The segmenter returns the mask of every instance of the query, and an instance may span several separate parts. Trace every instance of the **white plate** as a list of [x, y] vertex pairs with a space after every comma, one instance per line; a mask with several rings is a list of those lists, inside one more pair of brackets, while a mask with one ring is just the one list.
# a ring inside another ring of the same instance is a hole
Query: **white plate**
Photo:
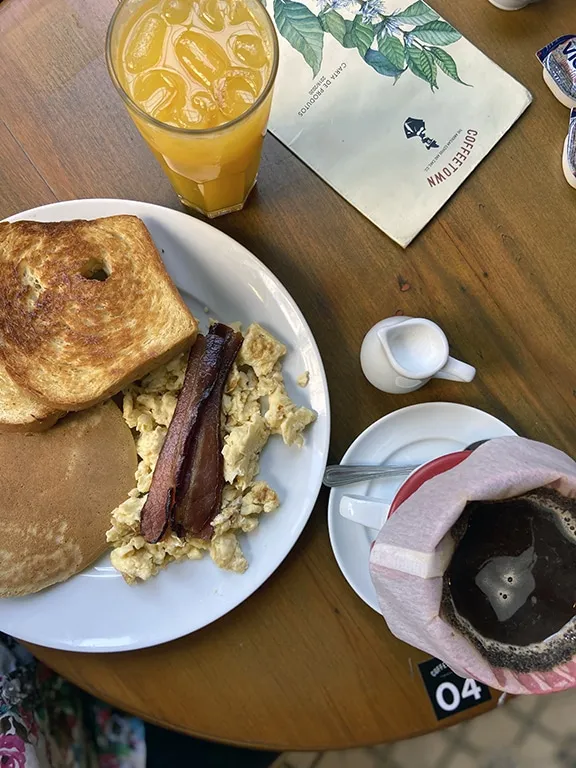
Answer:
[[[94, 218], [119, 214], [136, 214], [146, 223], [171, 275], [194, 314], [206, 325], [209, 315], [224, 322], [261, 323], [289, 347], [284, 366], [287, 388], [295, 401], [315, 409], [319, 418], [306, 432], [306, 446], [301, 450], [286, 447], [274, 436], [263, 453], [260, 473], [280, 494], [281, 506], [275, 513], [263, 517], [260, 526], [248, 536], [242, 536], [241, 544], [250, 566], [243, 576], [218, 569], [207, 556], [203, 560], [175, 563], [147, 583], [129, 587], [111, 566], [107, 556], [93, 567], [62, 584], [32, 596], [0, 600], [0, 629], [18, 638], [48, 647], [82, 651], [115, 651], [142, 648], [169, 641], [204, 627], [239, 605], [266, 581], [294, 546], [309, 517], [318, 494], [326, 462], [329, 439], [329, 402], [325, 373], [315, 340], [297, 305], [275, 276], [245, 248], [209, 225], [183, 213], [147, 203], [120, 200], [94, 199], [52, 204], [13, 216], [10, 220], [29, 219], [48, 221]], [[306, 390], [298, 387], [295, 380], [303, 371], [310, 371], [310, 382]]]
[[[512, 429], [491, 415], [469, 406], [459, 404], [434, 402], [415, 405], [392, 412], [367, 428], [352, 444], [342, 459], [342, 464], [381, 464], [417, 466], [442, 455], [461, 450], [476, 441], [516, 434]], [[405, 478], [395, 479], [389, 478], [354, 484], [332, 490], [329, 498], [328, 519], [331, 544], [338, 564], [348, 582], [361, 599], [380, 614], [377, 597], [369, 573], [369, 558], [371, 545], [377, 533], [344, 518], [339, 513], [340, 499], [346, 494], [366, 495], [390, 501]]]

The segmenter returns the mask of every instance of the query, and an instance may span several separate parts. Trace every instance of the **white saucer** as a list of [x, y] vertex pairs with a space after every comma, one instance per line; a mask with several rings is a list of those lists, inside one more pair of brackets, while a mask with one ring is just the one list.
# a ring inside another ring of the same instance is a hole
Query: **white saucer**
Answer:
[[[414, 405], [392, 412], [367, 428], [353, 443], [343, 457], [342, 464], [360, 464], [420, 465], [439, 456], [464, 449], [472, 443], [483, 439], [514, 435], [514, 431], [498, 419], [480, 410], [462, 404], [433, 402]], [[360, 483], [333, 489], [329, 496], [328, 521], [331, 544], [340, 569], [350, 585], [361, 599], [380, 614], [377, 597], [369, 573], [369, 557], [371, 545], [375, 538], [375, 532], [340, 516], [339, 509], [341, 497], [346, 494], [367, 495], [389, 501], [405, 478], [393, 478]]]

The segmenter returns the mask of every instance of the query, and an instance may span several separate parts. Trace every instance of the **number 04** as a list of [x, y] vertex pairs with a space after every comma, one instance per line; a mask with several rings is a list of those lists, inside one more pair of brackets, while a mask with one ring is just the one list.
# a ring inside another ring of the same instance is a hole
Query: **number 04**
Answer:
[[451, 712], [457, 709], [461, 703], [461, 699], [472, 697], [476, 700], [481, 699], [482, 689], [474, 679], [465, 679], [461, 693], [455, 684], [450, 682], [445, 682], [438, 686], [435, 694], [438, 705], [445, 711]]

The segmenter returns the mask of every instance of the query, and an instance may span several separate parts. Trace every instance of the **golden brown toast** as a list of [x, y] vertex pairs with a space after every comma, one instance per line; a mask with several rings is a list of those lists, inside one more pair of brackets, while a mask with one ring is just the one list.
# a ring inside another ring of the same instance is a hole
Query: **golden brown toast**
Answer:
[[[0, 360], [10, 381], [23, 389], [22, 400], [29, 398], [45, 405], [40, 421], [57, 412], [80, 410], [106, 399], [194, 343], [197, 333], [197, 322], [187, 308], [167, 273], [144, 223], [135, 216], [113, 216], [89, 221], [80, 220], [52, 223], [25, 221], [0, 224]], [[8, 409], [12, 418], [19, 409], [27, 410], [24, 402], [17, 402]], [[6, 406], [0, 401], [0, 423]], [[0, 399], [5, 388], [0, 385]]]
[[43, 431], [51, 427], [64, 413], [55, 410], [41, 401], [31, 393], [25, 390], [13, 380], [0, 362], [0, 433], [13, 432], [24, 432], [29, 433]]

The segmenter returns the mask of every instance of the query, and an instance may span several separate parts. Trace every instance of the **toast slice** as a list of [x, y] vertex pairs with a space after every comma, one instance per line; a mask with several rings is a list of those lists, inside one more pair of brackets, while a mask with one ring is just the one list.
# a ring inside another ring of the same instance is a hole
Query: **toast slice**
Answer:
[[10, 379], [23, 390], [21, 400], [12, 405], [12, 416], [20, 408], [26, 411], [25, 398], [37, 398], [49, 413], [82, 410], [111, 396], [190, 346], [197, 336], [197, 322], [189, 311], [167, 273], [145, 224], [135, 216], [122, 215], [87, 221], [0, 223], [0, 359]]
[[43, 431], [51, 427], [65, 413], [55, 410], [41, 401], [31, 393], [26, 391], [15, 382], [0, 362], [0, 433], [13, 432], [24, 432], [28, 433]]

